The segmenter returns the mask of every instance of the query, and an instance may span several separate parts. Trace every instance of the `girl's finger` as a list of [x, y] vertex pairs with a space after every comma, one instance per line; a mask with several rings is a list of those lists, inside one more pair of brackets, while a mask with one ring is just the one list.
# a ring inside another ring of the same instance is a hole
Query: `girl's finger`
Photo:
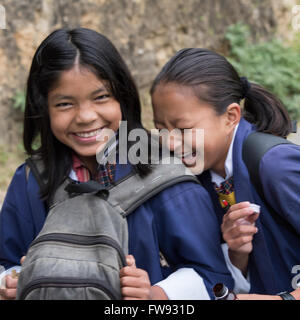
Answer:
[[125, 287], [121, 288], [122, 297], [128, 297], [140, 299], [149, 299], [150, 288], [138, 288], [129, 287]]
[[14, 278], [10, 275], [7, 275], [5, 278], [6, 288], [9, 289], [15, 289], [17, 288], [18, 278]]
[[17, 290], [15, 289], [0, 289], [0, 295], [3, 301], [4, 300], [11, 300], [16, 298]]
[[243, 201], [245, 202], [240, 202], [235, 204], [231, 206], [230, 207], [228, 211], [228, 212], [237, 210], [245, 208], [248, 208], [250, 206], [250, 202], [248, 201]]
[[228, 247], [232, 250], [237, 250], [244, 245], [252, 242], [253, 238], [253, 236], [251, 235], [247, 235], [238, 238], [232, 239], [227, 241]]
[[258, 218], [260, 213], [256, 213], [256, 212], [251, 215], [247, 217], [247, 221], [252, 224], [254, 224], [254, 223]]
[[223, 220], [225, 222], [234, 222], [239, 219], [247, 217], [254, 213], [254, 211], [252, 208], [248, 207], [237, 210], [232, 210], [225, 214]]
[[149, 279], [145, 277], [130, 277], [126, 276], [121, 278], [120, 279], [121, 287], [132, 287], [139, 288], [150, 287], [151, 284], [150, 283]]
[[138, 269], [140, 268], [126, 266], [120, 270], [120, 277], [128, 276], [135, 277], [139, 277], [146, 276], [144, 275], [148, 273], [142, 269]]
[[136, 267], [135, 260], [134, 256], [132, 255], [127, 255], [126, 257], [126, 261], [127, 265], [132, 267]]
[[241, 225], [234, 227], [229, 230], [225, 233], [223, 235], [224, 241], [227, 237], [227, 239], [234, 239], [240, 237], [249, 235], [253, 235], [257, 233], [258, 232], [258, 228], [253, 225]]
[[223, 234], [233, 227], [235, 227], [238, 222], [239, 219], [245, 219], [252, 214], [253, 214], [253, 210], [250, 208], [245, 208], [243, 209], [237, 210], [226, 213], [223, 217], [223, 220], [221, 225], [221, 229]]

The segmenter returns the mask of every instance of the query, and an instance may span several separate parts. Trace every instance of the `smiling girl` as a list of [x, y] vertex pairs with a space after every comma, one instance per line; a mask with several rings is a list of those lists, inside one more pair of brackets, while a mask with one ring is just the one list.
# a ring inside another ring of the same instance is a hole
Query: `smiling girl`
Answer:
[[[284, 291], [293, 291], [291, 295], [286, 294], [285, 297], [300, 299], [300, 288], [294, 292], [292, 286], [294, 274], [292, 270], [300, 263], [300, 214], [300, 146], [292, 144], [280, 144], [267, 151], [262, 158], [259, 169], [259, 178], [263, 188], [264, 198], [260, 195], [250, 180], [249, 173], [242, 156], [243, 143], [251, 133], [258, 131], [285, 138], [291, 132], [291, 121], [285, 108], [276, 96], [257, 84], [251, 83], [244, 77], [240, 77], [231, 64], [222, 56], [210, 50], [197, 48], [180, 49], [167, 63], [155, 79], [151, 90], [155, 124], [158, 129], [204, 129], [204, 169], [202, 173], [196, 166], [192, 166], [193, 159], [191, 155], [188, 164], [192, 172], [199, 175], [199, 179], [210, 194], [221, 229], [228, 246], [223, 246], [225, 254], [229, 255], [233, 264], [241, 270], [245, 276], [250, 276], [250, 292], [274, 295], [260, 298], [282, 299], [274, 294]], [[253, 216], [254, 210], [250, 207], [250, 203], [255, 203], [261, 206], [261, 214]], [[232, 207], [227, 213], [221, 200], [226, 200]], [[249, 220], [247, 224], [240, 224], [241, 219]], [[190, 140], [195, 152], [198, 146]], [[242, 110], [241, 103], [244, 99], [244, 107]], [[255, 300], [260, 297], [255, 295]]]

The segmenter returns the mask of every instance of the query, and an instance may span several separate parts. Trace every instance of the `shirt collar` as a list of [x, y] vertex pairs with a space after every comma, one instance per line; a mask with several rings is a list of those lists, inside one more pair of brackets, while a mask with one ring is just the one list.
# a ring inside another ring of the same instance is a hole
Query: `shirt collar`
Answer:
[[72, 169], [76, 170], [77, 169], [82, 168], [80, 167], [84, 167], [84, 165], [77, 155], [74, 153], [72, 153]]
[[[89, 171], [85, 165], [75, 153], [73, 151], [72, 156], [72, 167], [69, 176], [71, 179], [76, 181], [81, 180], [85, 181], [89, 179], [90, 173], [89, 175]], [[104, 169], [105, 171], [107, 164], [107, 157], [109, 153], [113, 151], [113, 149], [116, 149], [118, 145], [118, 133], [116, 133], [115, 140], [105, 149], [98, 166], [99, 171], [101, 167], [103, 171]]]
[[218, 174], [212, 170], [210, 170], [211, 177], [211, 181], [215, 183], [219, 186], [221, 183], [229, 178], [233, 175], [233, 163], [232, 158], [233, 148], [233, 144], [235, 139], [236, 133], [239, 125], [238, 123], [234, 130], [233, 136], [227, 155], [225, 162], [225, 170], [226, 176], [225, 178]]

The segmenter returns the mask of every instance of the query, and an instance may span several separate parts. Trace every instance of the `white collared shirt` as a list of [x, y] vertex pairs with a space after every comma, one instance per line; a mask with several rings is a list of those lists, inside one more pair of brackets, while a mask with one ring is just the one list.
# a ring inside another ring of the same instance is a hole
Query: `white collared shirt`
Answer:
[[226, 177], [225, 178], [221, 176], [212, 170], [210, 170], [211, 178], [212, 182], [216, 183], [218, 186], [224, 181], [231, 177], [233, 174], [233, 159], [232, 161], [233, 146], [236, 134], [239, 124], [235, 127], [232, 139], [227, 155], [224, 166], [225, 168]]

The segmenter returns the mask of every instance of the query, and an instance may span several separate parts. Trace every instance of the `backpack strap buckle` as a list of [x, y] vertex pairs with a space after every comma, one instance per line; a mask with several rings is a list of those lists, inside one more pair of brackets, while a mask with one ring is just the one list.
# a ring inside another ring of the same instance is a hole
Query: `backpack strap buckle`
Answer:
[[70, 182], [65, 188], [64, 190], [68, 192], [71, 197], [72, 197], [83, 194], [94, 194], [103, 198], [106, 200], [108, 198], [109, 194], [109, 190], [105, 187], [99, 183], [93, 180], [90, 180], [90, 181], [82, 183], [75, 181]]

